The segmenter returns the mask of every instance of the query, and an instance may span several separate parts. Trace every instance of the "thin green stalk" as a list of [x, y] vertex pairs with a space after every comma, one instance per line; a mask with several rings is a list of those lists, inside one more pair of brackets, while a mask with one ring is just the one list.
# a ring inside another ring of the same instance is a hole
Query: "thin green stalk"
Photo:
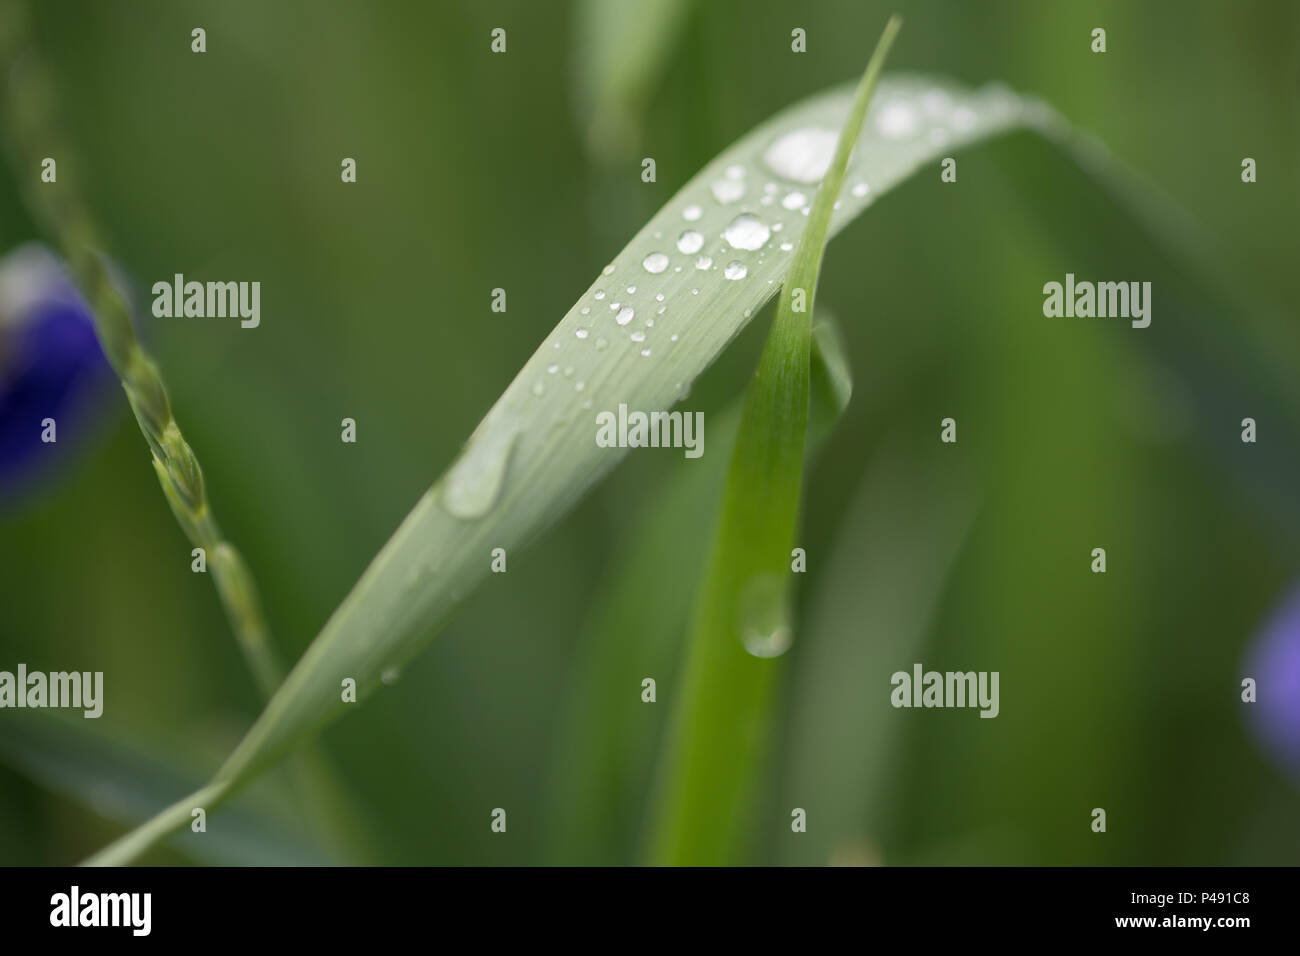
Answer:
[[807, 225], [796, 248], [756, 376], [747, 391], [740, 433], [733, 454], [708, 570], [699, 597], [687, 653], [685, 674], [665, 759], [650, 849], [651, 861], [663, 864], [716, 865], [734, 862], [742, 841], [755, 776], [765, 751], [773, 688], [779, 673], [778, 658], [792, 639], [789, 603], [792, 580], [791, 565], [803, 475], [809, 404], [813, 300], [834, 206], [884, 60], [902, 22], [897, 15], [889, 21], [859, 83], [838, 141], [835, 156], [816, 194]]
[[[15, 169], [32, 171], [24, 180], [28, 207], [43, 229], [57, 241], [72, 277], [88, 303], [101, 347], [122, 385], [139, 426], [152, 452], [152, 463], [165, 496], [181, 528], [194, 546], [203, 550], [225, 614], [263, 700], [271, 699], [286, 673], [274, 654], [256, 585], [244, 559], [223, 534], [213, 514], [199, 461], [177, 423], [159, 367], [137, 339], [128, 307], [111, 276], [96, 223], [76, 189], [65, 180], [41, 184], [35, 179], [41, 156], [56, 156], [66, 176], [72, 152], [60, 135], [54, 116], [54, 93], [50, 77], [30, 41], [22, 5], [16, 2], [0, 2], [0, 77], [9, 77], [0, 99], [9, 127], [11, 155]], [[331, 834], [336, 849], [352, 852], [359, 846], [343, 819], [348, 804], [321, 754], [308, 751], [296, 765], [299, 788], [317, 824]]]

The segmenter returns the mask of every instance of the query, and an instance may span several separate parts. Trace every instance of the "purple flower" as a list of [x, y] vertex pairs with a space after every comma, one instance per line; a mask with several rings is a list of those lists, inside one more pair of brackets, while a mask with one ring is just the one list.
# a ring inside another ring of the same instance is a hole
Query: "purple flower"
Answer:
[[[10, 505], [69, 459], [69, 451], [84, 444], [113, 376], [96, 337], [91, 312], [55, 256], [42, 246], [29, 243], [0, 258], [0, 508]], [[55, 420], [54, 442], [43, 441], [45, 419]]]
[[1265, 748], [1284, 769], [1300, 781], [1300, 588], [1296, 588], [1274, 614], [1255, 643], [1249, 658], [1246, 676], [1256, 680], [1257, 702], [1249, 705], [1255, 729]]

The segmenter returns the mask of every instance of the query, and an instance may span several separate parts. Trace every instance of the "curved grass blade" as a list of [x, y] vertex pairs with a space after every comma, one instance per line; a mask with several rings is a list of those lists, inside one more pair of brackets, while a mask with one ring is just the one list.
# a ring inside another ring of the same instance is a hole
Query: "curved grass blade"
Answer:
[[[35, 710], [11, 714], [4, 734], [0, 734], [0, 761], [36, 783], [83, 806], [102, 817], [128, 825], [147, 818], [167, 796], [187, 792], [201, 782], [208, 770], [199, 770], [188, 756], [141, 744], [105, 730], [92, 721], [64, 717], [56, 712]], [[185, 831], [168, 842], [169, 846], [199, 862], [223, 866], [323, 866], [332, 862], [302, 825], [301, 810], [288, 793], [261, 792], [269, 777], [232, 804], [219, 825], [200, 836]]]
[[857, 87], [828, 170], [812, 204], [808, 224], [799, 241], [755, 378], [747, 390], [741, 428], [730, 466], [709, 565], [698, 600], [662, 781], [650, 859], [661, 864], [714, 865], [731, 862], [741, 837], [755, 773], [765, 751], [772, 687], [780, 669], [776, 659], [790, 646], [792, 623], [789, 607], [793, 582], [791, 564], [802, 488], [810, 389], [811, 313], [833, 209], [886, 56], [902, 23], [896, 15], [889, 21]]
[[[811, 190], [824, 175], [854, 92], [850, 86], [817, 95], [774, 116], [714, 159], [649, 221], [555, 327], [476, 429], [457, 462], [421, 499], [361, 577], [203, 795], [208, 807], [346, 709], [339, 691], [343, 678], [356, 679], [360, 698], [381, 687], [380, 674], [416, 656], [468, 592], [489, 573], [490, 550], [520, 548], [558, 517], [617, 464], [626, 450], [595, 445], [595, 414], [621, 404], [647, 412], [669, 409], [781, 285], [807, 219], [792, 199]], [[884, 77], [858, 143], [829, 231], [833, 236], [881, 195], [921, 167], [956, 149], [1034, 122], [1033, 104], [998, 86], [973, 92], [947, 82], [917, 77]], [[188, 801], [180, 801], [142, 828], [107, 848], [91, 862], [124, 863], [188, 818]]]

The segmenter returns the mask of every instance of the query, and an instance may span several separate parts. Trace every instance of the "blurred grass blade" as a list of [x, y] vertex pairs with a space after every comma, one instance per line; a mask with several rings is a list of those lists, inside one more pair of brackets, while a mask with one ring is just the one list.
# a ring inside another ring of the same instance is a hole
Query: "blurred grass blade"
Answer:
[[789, 686], [792, 709], [786, 719], [778, 807], [803, 807], [818, 824], [795, 836], [786, 828], [775, 841], [784, 862], [799, 865], [882, 861], [881, 835], [890, 831], [885, 816], [903, 722], [884, 692], [863, 693], [864, 680], [889, 674], [907, 662], [926, 659], [924, 647], [945, 586], [977, 513], [979, 480], [928, 434], [901, 429], [881, 443], [843, 519], [835, 548], [827, 557], [804, 620], [804, 648]]
[[810, 389], [811, 315], [833, 209], [885, 58], [902, 22], [896, 16], [889, 21], [854, 95], [830, 165], [812, 204], [808, 224], [799, 241], [754, 380], [747, 391], [739, 436], [731, 462], [709, 565], [699, 597], [665, 761], [650, 854], [654, 863], [715, 865], [733, 862], [743, 829], [750, 790], [765, 748], [776, 660], [789, 647], [793, 624], [789, 609], [793, 581], [791, 567], [801, 493]]
[[640, 143], [646, 103], [664, 71], [676, 39], [692, 5], [692, 0], [637, 0], [633, 2], [610, 2], [606, 0], [582, 0], [577, 7], [578, 47], [582, 54], [576, 59], [576, 97], [581, 114], [586, 121], [588, 149], [599, 158], [610, 161], [634, 155]]
[[[623, 405], [646, 412], [668, 410], [780, 286], [792, 261], [790, 250], [811, 218], [775, 199], [812, 188], [829, 167], [831, 147], [853, 100], [853, 87], [820, 94], [781, 112], [716, 157], [648, 222], [554, 328], [475, 430], [457, 463], [422, 497], [318, 635], [204, 794], [208, 807], [347, 708], [339, 693], [343, 679], [356, 679], [360, 697], [381, 687], [381, 674], [415, 656], [470, 590], [488, 574], [491, 550], [520, 548], [558, 517], [617, 464], [627, 449], [597, 447], [595, 414]], [[882, 194], [921, 167], [964, 146], [1034, 121], [1030, 103], [997, 86], [975, 92], [925, 77], [882, 78], [878, 97], [860, 138], [829, 231], [834, 235]], [[190, 817], [181, 800], [145, 826], [108, 847], [93, 862], [124, 863]]]
[[[656, 496], [643, 503], [642, 517], [612, 561], [574, 660], [581, 662], [579, 677], [566, 697], [569, 706], [549, 798], [546, 859], [563, 864], [602, 865], [634, 862], [662, 726], [658, 710], [643, 703], [637, 690], [647, 676], [666, 689], [674, 686], [695, 588], [701, 577], [715, 515], [744, 405], [741, 399], [709, 419], [709, 454], [690, 464], [678, 463]], [[819, 307], [814, 327], [808, 441], [810, 458], [848, 404], [852, 385], [837, 330], [827, 310]], [[673, 698], [670, 689], [661, 705]]]
[[[164, 751], [109, 733], [95, 721], [66, 717], [55, 711], [29, 710], [10, 714], [4, 735], [0, 733], [0, 762], [44, 787], [82, 805], [101, 817], [130, 826], [148, 817], [160, 803], [193, 789], [204, 780], [190, 756]], [[175, 849], [198, 861], [218, 866], [324, 866], [334, 861], [317, 848], [314, 837], [301, 827], [301, 802], [259, 786], [233, 804], [219, 824], [201, 835], [191, 835], [187, 830], [170, 841]]]

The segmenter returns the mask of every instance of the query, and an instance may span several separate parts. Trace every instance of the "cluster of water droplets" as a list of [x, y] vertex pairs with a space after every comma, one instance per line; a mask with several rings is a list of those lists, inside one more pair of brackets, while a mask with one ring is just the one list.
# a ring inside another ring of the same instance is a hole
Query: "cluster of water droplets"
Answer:
[[[642, 256], [640, 270], [655, 277], [666, 273], [717, 272], [727, 281], [745, 281], [764, 260], [764, 252], [792, 253], [797, 236], [777, 236], [785, 226], [781, 214], [809, 215], [815, 193], [833, 161], [840, 134], [831, 121], [826, 125], [808, 124], [779, 133], [761, 153], [762, 173], [739, 163], [730, 165], [708, 181], [706, 189], [680, 208], [679, 229], [653, 233], [663, 244]], [[978, 118], [974, 110], [943, 89], [882, 88], [865, 121], [867, 139], [940, 145], [974, 127]], [[617, 288], [596, 288], [578, 310], [586, 320], [573, 332], [576, 339], [600, 352], [610, 347], [609, 334], [617, 331], [646, 358], [652, 355], [651, 338], [656, 316], [663, 316], [670, 306], [661, 291], [652, 300], [636, 298], [637, 285], [631, 284], [623, 295]], [[851, 161], [845, 189], [856, 201], [870, 197], [872, 189], [867, 171]], [[710, 204], [736, 209], [721, 232], [712, 235], [700, 225]], [[545, 380], [532, 385], [534, 395], [546, 394]], [[614, 323], [602, 331], [604, 310], [606, 306]], [[699, 296], [701, 288], [685, 286], [690, 295]], [[582, 392], [586, 383], [576, 380], [571, 387]], [[613, 276], [614, 265], [605, 267], [602, 276]], [[680, 336], [673, 332], [667, 342], [676, 343]], [[769, 286], [780, 279], [767, 279]]]

